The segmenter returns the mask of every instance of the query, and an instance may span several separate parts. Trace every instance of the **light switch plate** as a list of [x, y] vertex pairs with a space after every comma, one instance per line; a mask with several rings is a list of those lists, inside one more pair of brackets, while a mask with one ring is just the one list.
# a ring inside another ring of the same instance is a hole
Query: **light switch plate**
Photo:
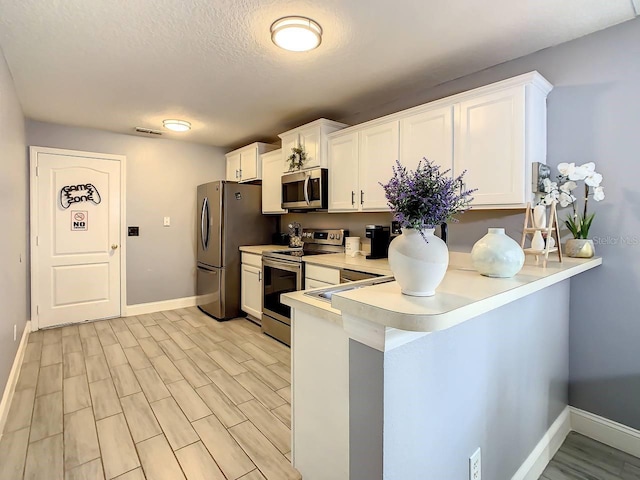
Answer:
[[163, 225], [166, 227], [170, 226], [170, 217], [166, 216], [168, 217], [164, 217], [164, 221]]

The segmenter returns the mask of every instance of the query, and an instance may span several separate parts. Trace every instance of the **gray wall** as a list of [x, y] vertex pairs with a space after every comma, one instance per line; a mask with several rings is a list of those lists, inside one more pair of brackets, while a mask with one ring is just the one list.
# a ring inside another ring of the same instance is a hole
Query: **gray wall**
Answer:
[[[226, 165], [223, 149], [172, 140], [127, 135], [86, 128], [71, 127], [48, 123], [27, 121], [27, 137], [28, 145], [127, 155], [126, 188], [126, 213], [128, 226], [140, 226], [140, 236], [127, 238], [127, 305], [195, 296], [196, 186], [203, 183], [224, 178]], [[163, 227], [164, 216], [171, 216], [171, 227]]]
[[[639, 353], [640, 323], [637, 316], [640, 278], [640, 196], [638, 189], [640, 142], [640, 18], [585, 37], [514, 60], [428, 90], [421, 89], [419, 85], [405, 92], [402, 97], [366, 112], [337, 120], [355, 124], [426, 102], [533, 70], [537, 70], [555, 86], [548, 98], [548, 163], [554, 167], [561, 162], [595, 162], [604, 179], [606, 199], [589, 207], [597, 214], [590, 234], [597, 244], [597, 254], [604, 258], [604, 266], [574, 278], [571, 287], [570, 368], [570, 404], [640, 430], [640, 358]], [[450, 227], [450, 240], [453, 250], [468, 250], [486, 231], [489, 226], [503, 226], [513, 238], [521, 236], [523, 218], [521, 213], [475, 211], [463, 214], [461, 223]]]
[[[28, 235], [27, 231], [28, 215], [28, 165], [26, 159], [25, 122], [10, 73], [3, 54], [0, 49], [0, 225], [4, 226], [0, 240], [0, 392], [4, 390], [24, 327], [28, 317]], [[14, 325], [17, 325], [17, 342], [13, 338]]]
[[[434, 333], [384, 354], [384, 480], [468, 480], [468, 459], [479, 446], [482, 450], [482, 474], [488, 480], [506, 480], [511, 478], [567, 404], [569, 313], [569, 280], [560, 283], [444, 331]], [[362, 402], [351, 409], [368, 408], [368, 402]], [[547, 310], [545, 305], [554, 305], [555, 309]], [[377, 406], [375, 395], [371, 401]], [[366, 469], [366, 461], [360, 464]]]

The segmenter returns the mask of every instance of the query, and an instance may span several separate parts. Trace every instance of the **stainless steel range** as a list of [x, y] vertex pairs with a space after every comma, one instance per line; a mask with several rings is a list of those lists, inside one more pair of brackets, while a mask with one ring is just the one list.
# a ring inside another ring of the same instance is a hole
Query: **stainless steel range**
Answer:
[[304, 256], [344, 252], [344, 238], [350, 233], [342, 229], [303, 229], [302, 238], [304, 246], [300, 249], [291, 249], [266, 252], [262, 256], [263, 299], [262, 332], [290, 346], [290, 336], [291, 314], [290, 307], [280, 301], [281, 294], [304, 289]]

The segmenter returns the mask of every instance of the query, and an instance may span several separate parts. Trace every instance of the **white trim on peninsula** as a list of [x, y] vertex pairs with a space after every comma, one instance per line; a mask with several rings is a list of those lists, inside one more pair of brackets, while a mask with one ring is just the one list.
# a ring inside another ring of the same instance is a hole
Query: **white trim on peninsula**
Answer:
[[[521, 271], [512, 278], [497, 279], [481, 276], [471, 266], [470, 255], [458, 253], [455, 264], [450, 266], [442, 283], [438, 288], [435, 297], [414, 297], [403, 295], [397, 282], [390, 282], [334, 294], [332, 298], [332, 307], [342, 312], [345, 324], [355, 317], [369, 323], [370, 332], [365, 335], [362, 329], [366, 325], [360, 321], [356, 327], [345, 325], [345, 329], [358, 332], [364, 344], [382, 351], [389, 351], [415, 339], [410, 335], [400, 336], [393, 334], [387, 335], [386, 330], [396, 329], [408, 332], [430, 332], [447, 329], [579, 274], [603, 264], [599, 256], [588, 260], [567, 258], [562, 262], [549, 262], [545, 268], [529, 259]], [[387, 338], [394, 341], [385, 346]]]

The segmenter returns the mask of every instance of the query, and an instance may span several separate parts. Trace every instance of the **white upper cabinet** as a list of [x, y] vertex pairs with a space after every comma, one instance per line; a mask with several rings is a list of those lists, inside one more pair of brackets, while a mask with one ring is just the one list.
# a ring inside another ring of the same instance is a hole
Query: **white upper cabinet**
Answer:
[[440, 166], [442, 171], [453, 168], [453, 159], [454, 105], [437, 108], [429, 108], [423, 111], [412, 114], [400, 120], [400, 150], [399, 159], [402, 164], [413, 171], [424, 158]]
[[238, 182], [240, 178], [240, 155], [239, 151], [234, 153], [228, 154], [226, 156], [226, 180], [231, 181]]
[[392, 168], [398, 156], [399, 121], [392, 121], [359, 129], [351, 128], [343, 132], [337, 132], [329, 136], [329, 192], [328, 211], [333, 212], [366, 211], [385, 211], [389, 210], [381, 183], [386, 183], [392, 175]]
[[317, 167], [327, 167], [328, 163], [328, 143], [327, 136], [328, 134], [347, 127], [348, 125], [325, 119], [320, 119], [313, 122], [301, 126], [279, 135], [282, 141], [282, 150], [283, 172], [288, 172], [288, 164], [287, 159], [292, 153], [292, 148], [300, 146], [304, 147], [307, 159], [301, 169], [307, 169]]
[[260, 180], [262, 177], [261, 154], [271, 151], [278, 148], [278, 146], [257, 142], [233, 151], [226, 154], [226, 180], [231, 181], [244, 182], [256, 180]]
[[[398, 158], [406, 168], [413, 170], [424, 157], [440, 166], [442, 171], [451, 169], [450, 175], [458, 175], [466, 170], [465, 181], [466, 188], [475, 188], [473, 207], [485, 209], [522, 208], [533, 199], [532, 184], [532, 166], [534, 162], [546, 163], [546, 98], [553, 86], [536, 71], [462, 93], [352, 127], [330, 135], [329, 212], [358, 211], [387, 211], [388, 207], [380, 183], [387, 183], [392, 175], [392, 167]], [[354, 206], [351, 201], [351, 190], [356, 191]], [[357, 181], [354, 170], [357, 163]]]
[[362, 211], [382, 211], [389, 210], [383, 188], [379, 183], [387, 183], [392, 175], [392, 167], [398, 158], [399, 148], [399, 122], [396, 120], [364, 129], [360, 133], [359, 160], [360, 164], [359, 171], [359, 199]]
[[288, 212], [281, 208], [282, 198], [281, 178], [282, 176], [282, 159], [281, 150], [280, 149], [266, 153], [261, 156], [262, 168], [262, 212], [266, 214], [280, 214]]
[[459, 102], [459, 126], [457, 131], [454, 161], [454, 172], [456, 176], [466, 170], [465, 185], [476, 189], [473, 205], [481, 208], [520, 207], [533, 199], [531, 180], [533, 162], [546, 163], [546, 97], [548, 90], [541, 90], [534, 82], [505, 88]]
[[358, 175], [359, 132], [338, 133], [333, 134], [328, 143], [329, 163], [328, 180], [328, 210], [333, 211], [358, 211], [360, 206]]

